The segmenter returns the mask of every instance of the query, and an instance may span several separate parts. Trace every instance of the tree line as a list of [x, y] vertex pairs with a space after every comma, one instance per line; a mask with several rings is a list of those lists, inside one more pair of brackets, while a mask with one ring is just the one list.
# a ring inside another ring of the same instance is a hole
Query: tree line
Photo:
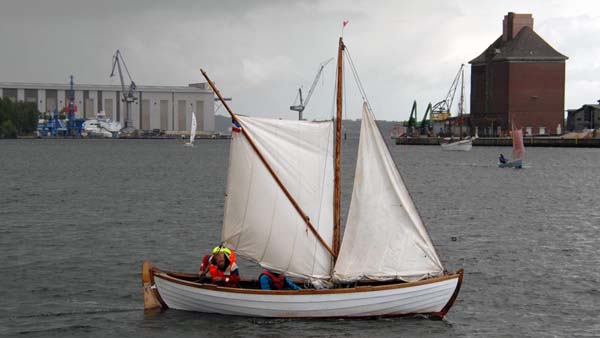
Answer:
[[26, 102], [14, 102], [7, 98], [0, 98], [0, 138], [16, 138], [17, 136], [31, 134], [37, 129], [37, 125], [39, 114], [36, 103]]

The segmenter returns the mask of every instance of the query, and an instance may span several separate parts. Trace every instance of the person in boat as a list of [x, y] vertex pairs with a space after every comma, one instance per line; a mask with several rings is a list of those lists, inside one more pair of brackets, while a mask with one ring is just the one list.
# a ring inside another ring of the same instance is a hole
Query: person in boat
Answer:
[[506, 158], [502, 155], [504, 154], [500, 154], [499, 158], [499, 162], [503, 164], [506, 164], [507, 162]]
[[212, 284], [229, 287], [239, 287], [240, 277], [234, 251], [226, 247], [220, 246], [216, 246], [213, 250], [211, 255], [204, 256], [200, 269], [199, 274], [201, 280], [205, 279], [207, 271], [210, 275], [210, 280]]
[[294, 283], [288, 278], [283, 274], [277, 273], [268, 269], [264, 269], [259, 277], [259, 282], [261, 289], [266, 290], [280, 290], [287, 289], [298, 290], [302, 289]]

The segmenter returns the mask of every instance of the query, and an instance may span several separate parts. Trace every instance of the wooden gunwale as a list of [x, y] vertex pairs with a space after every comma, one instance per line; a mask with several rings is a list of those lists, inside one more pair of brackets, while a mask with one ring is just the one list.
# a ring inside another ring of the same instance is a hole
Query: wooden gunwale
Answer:
[[[414, 282], [403, 282], [395, 284], [381, 285], [368, 285], [349, 288], [329, 289], [318, 290], [314, 289], [290, 290], [270, 290], [248, 289], [224, 287], [211, 284], [191, 282], [174, 277], [170, 274], [180, 274], [175, 272], [171, 272], [161, 271], [156, 268], [152, 268], [152, 274], [156, 277], [161, 278], [177, 284], [188, 286], [201, 289], [233, 293], [252, 294], [264, 295], [268, 294], [275, 295], [304, 295], [327, 294], [337, 294], [361, 292], [381, 291], [386, 290], [406, 288], [423, 285], [431, 284], [439, 282], [459, 278], [459, 283], [452, 297], [457, 296], [459, 287], [462, 280], [462, 273], [460, 269], [458, 273], [456, 273]], [[443, 309], [449, 308], [448, 303]]]

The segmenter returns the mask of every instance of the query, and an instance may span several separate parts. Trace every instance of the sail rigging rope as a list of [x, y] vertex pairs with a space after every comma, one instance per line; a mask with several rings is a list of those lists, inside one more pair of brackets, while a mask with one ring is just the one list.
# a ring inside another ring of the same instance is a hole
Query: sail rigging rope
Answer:
[[[345, 118], [347, 118], [347, 101], [346, 78], [346, 72], [343, 72], [342, 77], [343, 94], [342, 107], [342, 120]], [[342, 124], [342, 130], [344, 129]]]
[[332, 99], [331, 106], [330, 114], [330, 118], [333, 120], [335, 120], [335, 114], [336, 100], [336, 96], [337, 86], [335, 85], [335, 81], [337, 81], [337, 77], [338, 71], [337, 67], [335, 67], [335, 74], [334, 79], [336, 79], [334, 82]]
[[371, 112], [373, 111], [369, 100], [368, 99], [365, 91], [357, 71], [356, 66], [355, 66], [349, 51], [348, 46], [345, 46], [344, 50], [345, 50], [346, 57], [347, 59], [358, 87], [360, 93], [362, 98], [367, 104], [368, 107]]

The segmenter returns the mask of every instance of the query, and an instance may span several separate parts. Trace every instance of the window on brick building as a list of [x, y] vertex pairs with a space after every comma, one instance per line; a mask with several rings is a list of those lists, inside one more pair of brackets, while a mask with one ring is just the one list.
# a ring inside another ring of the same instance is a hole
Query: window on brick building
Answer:
[[528, 136], [532, 136], [532, 134], [533, 128], [531, 127], [526, 127], [526, 135]]
[[545, 135], [546, 133], [546, 128], [544, 127], [539, 127], [539, 135]]

